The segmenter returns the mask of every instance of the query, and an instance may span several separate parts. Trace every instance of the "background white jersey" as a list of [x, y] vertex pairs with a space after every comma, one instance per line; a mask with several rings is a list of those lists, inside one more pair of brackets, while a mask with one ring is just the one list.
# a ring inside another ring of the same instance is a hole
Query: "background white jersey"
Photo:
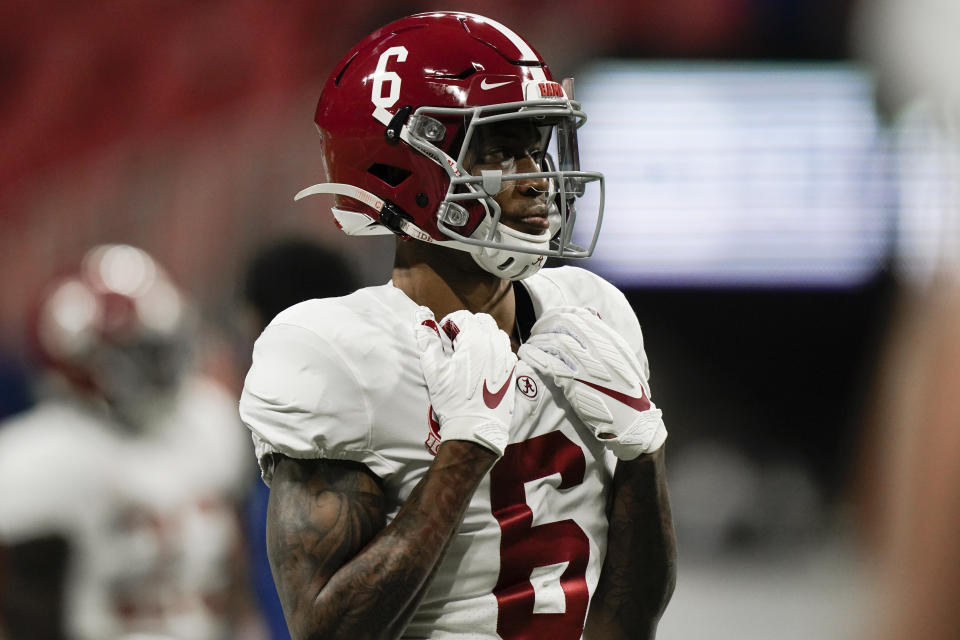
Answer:
[[[605, 512], [615, 459], [581, 424], [560, 391], [521, 360], [516, 373], [515, 409], [509, 447], [477, 490], [433, 582], [405, 633], [405, 638], [545, 638], [563, 640], [580, 638], [589, 600], [597, 582], [606, 549], [607, 523]], [[265, 481], [272, 479], [271, 452], [291, 457], [345, 459], [363, 463], [382, 479], [391, 520], [433, 461], [439, 439], [420, 365], [414, 329], [417, 305], [392, 284], [365, 288], [345, 297], [306, 301], [279, 314], [258, 339], [240, 403], [242, 420], [250, 427]], [[523, 281], [538, 317], [552, 306], [591, 306], [630, 343], [646, 366], [639, 324], [624, 296], [608, 282], [582, 269], [563, 267], [543, 271]]]
[[0, 540], [9, 545], [52, 534], [66, 537], [71, 547], [65, 585], [65, 620], [70, 638], [101, 640], [142, 632], [191, 640], [230, 638], [224, 609], [231, 596], [230, 572], [240, 533], [236, 506], [250, 482], [249, 442], [236, 416], [234, 399], [223, 390], [206, 380], [192, 379], [185, 383], [173, 406], [147, 432], [131, 433], [88, 404], [68, 399], [49, 400], [0, 426]]

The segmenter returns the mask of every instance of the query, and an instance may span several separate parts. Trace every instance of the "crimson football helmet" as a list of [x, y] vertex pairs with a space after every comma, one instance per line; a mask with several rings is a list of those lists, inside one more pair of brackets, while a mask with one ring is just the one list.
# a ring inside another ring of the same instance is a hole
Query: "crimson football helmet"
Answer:
[[[317, 107], [315, 121], [321, 136], [325, 171], [329, 182], [304, 189], [295, 198], [321, 193], [337, 195], [333, 213], [339, 227], [350, 236], [389, 233], [469, 251], [482, 268], [500, 277], [517, 280], [536, 273], [547, 256], [578, 258], [591, 256], [598, 236], [603, 206], [603, 174], [579, 170], [576, 133], [587, 117], [572, 96], [572, 81], [557, 84], [540, 56], [523, 38], [499, 23], [481, 16], [458, 12], [432, 12], [405, 17], [372, 33], [347, 53], [327, 80]], [[531, 124], [538, 130], [545, 153], [536, 153], [537, 172], [507, 174], [493, 168], [474, 176], [463, 166], [471, 144], [488, 125], [517, 121]], [[539, 181], [550, 186], [547, 194], [549, 228], [539, 233], [524, 233], [500, 223], [501, 209], [495, 198], [504, 182], [518, 180]], [[599, 186], [599, 208], [587, 246], [577, 246], [572, 238], [577, 202], [590, 182]]]
[[171, 397], [178, 387], [188, 362], [190, 338], [195, 322], [194, 314], [188, 302], [154, 259], [142, 250], [128, 245], [111, 244], [94, 247], [84, 257], [79, 270], [55, 282], [45, 293], [37, 312], [34, 337], [41, 356], [47, 364], [79, 389], [101, 397], [126, 423], [143, 423], [160, 404]]

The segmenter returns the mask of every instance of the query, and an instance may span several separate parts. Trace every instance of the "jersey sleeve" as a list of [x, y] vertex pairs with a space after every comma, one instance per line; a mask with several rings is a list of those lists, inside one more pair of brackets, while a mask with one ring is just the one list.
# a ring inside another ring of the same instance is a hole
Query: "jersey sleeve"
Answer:
[[[30, 421], [0, 424], [0, 535], [0, 543], [11, 544], [50, 534], [73, 535], [79, 523], [84, 521], [89, 511], [94, 510], [108, 490], [103, 469], [101, 451], [110, 452], [95, 438], [84, 438], [85, 429], [66, 420], [61, 424], [52, 424], [45, 420], [31, 419]], [[78, 457], [77, 451], [87, 452], [90, 447], [97, 447], [96, 451]], [[77, 432], [71, 432], [71, 427], [77, 427]]]
[[367, 396], [348, 364], [334, 345], [313, 331], [297, 325], [280, 323], [269, 325], [254, 346], [252, 365], [247, 375], [240, 401], [240, 418], [250, 430], [264, 481], [268, 484], [272, 477], [272, 454], [277, 453], [300, 459], [346, 459], [364, 463], [375, 473], [381, 474], [384, 470], [378, 457], [371, 449], [371, 422]]

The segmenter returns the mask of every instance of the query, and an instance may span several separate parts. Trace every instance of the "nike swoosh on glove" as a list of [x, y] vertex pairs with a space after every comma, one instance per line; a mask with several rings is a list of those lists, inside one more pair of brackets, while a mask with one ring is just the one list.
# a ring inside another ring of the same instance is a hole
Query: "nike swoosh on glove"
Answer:
[[415, 331], [420, 354], [420, 361], [430, 400], [439, 423], [441, 440], [463, 440], [475, 442], [501, 456], [509, 441], [509, 430], [513, 417], [515, 386], [512, 382], [518, 358], [511, 350], [509, 338], [488, 314], [476, 314], [463, 310], [450, 313], [437, 324], [431, 311], [425, 307], [417, 309]]
[[563, 391], [575, 412], [600, 441], [620, 459], [631, 460], [660, 448], [667, 437], [667, 431], [662, 419], [662, 413], [650, 400], [650, 391], [643, 366], [626, 341], [593, 312], [583, 308], [561, 307], [547, 311], [533, 326], [530, 338], [519, 349], [520, 358], [546, 378], [551, 378]]

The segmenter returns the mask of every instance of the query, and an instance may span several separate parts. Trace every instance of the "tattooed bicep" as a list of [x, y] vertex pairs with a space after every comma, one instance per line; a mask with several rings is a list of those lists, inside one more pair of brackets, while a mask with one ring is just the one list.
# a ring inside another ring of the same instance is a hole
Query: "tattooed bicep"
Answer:
[[317, 592], [339, 568], [360, 551], [385, 525], [385, 509], [382, 489], [377, 478], [363, 464], [326, 460], [299, 460], [278, 456], [272, 482], [267, 519], [267, 547], [271, 566], [284, 608], [294, 604], [297, 594]]

